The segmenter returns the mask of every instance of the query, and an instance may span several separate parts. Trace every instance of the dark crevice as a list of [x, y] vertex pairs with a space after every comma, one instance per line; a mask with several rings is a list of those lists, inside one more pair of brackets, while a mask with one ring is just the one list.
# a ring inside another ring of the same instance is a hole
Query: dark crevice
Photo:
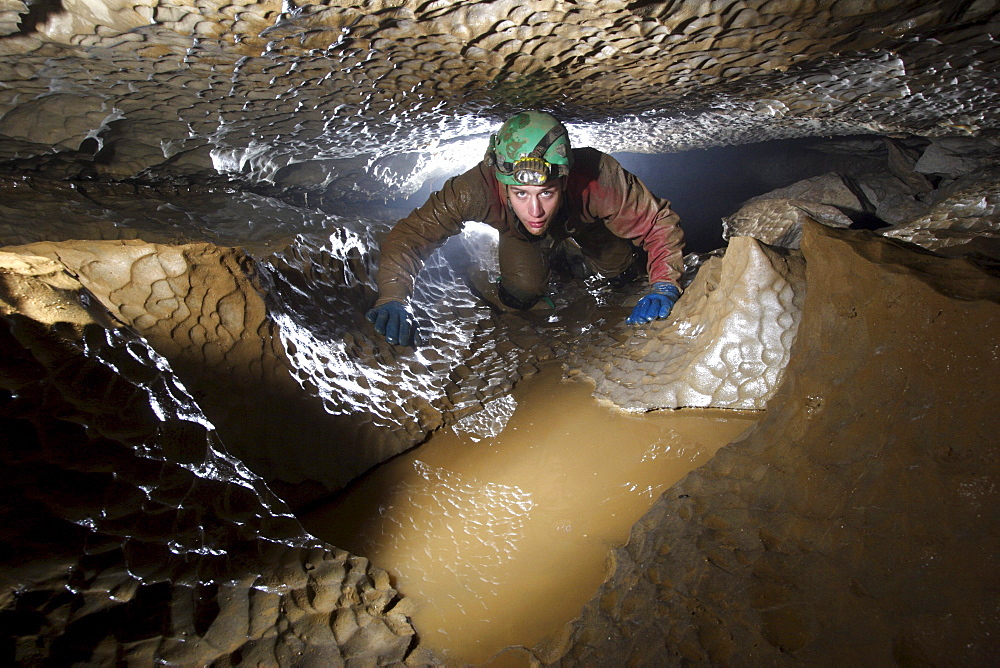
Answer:
[[19, 23], [19, 35], [26, 35], [37, 31], [39, 25], [46, 23], [51, 17], [63, 13], [65, 9], [62, 4], [61, 0], [27, 0], [26, 4], [28, 8], [27, 13], [21, 15], [21, 19]]

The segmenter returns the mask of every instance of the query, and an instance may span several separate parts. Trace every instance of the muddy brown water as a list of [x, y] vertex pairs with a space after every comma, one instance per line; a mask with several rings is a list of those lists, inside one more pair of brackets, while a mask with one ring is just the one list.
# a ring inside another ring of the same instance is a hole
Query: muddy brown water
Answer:
[[562, 381], [560, 368], [552, 366], [520, 384], [512, 395], [491, 406], [478, 429], [446, 429], [431, 437], [427, 443], [377, 468], [332, 502], [301, 518], [309, 532], [337, 546], [365, 556], [390, 573], [399, 592], [418, 605], [412, 619], [422, 645], [432, 648], [450, 664], [482, 664], [507, 646], [531, 646], [558, 632], [577, 615], [606, 576], [611, 548], [625, 544], [631, 527], [665, 489], [748, 429], [760, 415], [752, 412], [694, 409], [635, 415], [598, 403], [587, 383]]

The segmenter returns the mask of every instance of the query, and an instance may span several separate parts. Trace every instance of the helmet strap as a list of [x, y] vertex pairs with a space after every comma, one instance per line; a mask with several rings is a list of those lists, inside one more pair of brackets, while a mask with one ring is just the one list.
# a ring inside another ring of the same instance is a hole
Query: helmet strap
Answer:
[[567, 134], [565, 130], [562, 126], [556, 125], [551, 128], [542, 138], [531, 152], [528, 157], [533, 157], [543, 159], [543, 156], [556, 140]]
[[496, 134], [491, 134], [489, 140], [488, 147], [485, 158], [486, 165], [493, 167], [497, 166], [497, 161], [495, 153], [496, 147]]

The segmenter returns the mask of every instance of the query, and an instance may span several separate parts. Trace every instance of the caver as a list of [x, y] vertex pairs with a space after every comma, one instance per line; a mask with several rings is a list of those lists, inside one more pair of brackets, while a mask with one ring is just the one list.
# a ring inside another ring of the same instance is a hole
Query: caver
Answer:
[[481, 221], [499, 231], [499, 300], [513, 309], [529, 309], [547, 294], [553, 247], [570, 240], [579, 249], [589, 270], [609, 278], [630, 279], [638, 276], [635, 249], [644, 249], [650, 290], [633, 309], [626, 322], [640, 324], [667, 317], [681, 292], [678, 282], [683, 266], [683, 237], [678, 218], [666, 200], [654, 196], [645, 185], [610, 156], [592, 148], [572, 148], [566, 127], [549, 113], [526, 110], [509, 118], [491, 138], [485, 158], [474, 168], [451, 179], [423, 205], [398, 222], [381, 244], [381, 259], [377, 280], [379, 297], [367, 317], [390, 344], [413, 345], [418, 336], [408, 304], [416, 276], [428, 255], [448, 237], [459, 232], [467, 220]]

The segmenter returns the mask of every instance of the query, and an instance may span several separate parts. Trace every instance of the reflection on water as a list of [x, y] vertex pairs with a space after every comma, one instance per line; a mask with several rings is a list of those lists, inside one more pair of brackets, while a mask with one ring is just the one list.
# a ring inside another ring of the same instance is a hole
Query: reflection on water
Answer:
[[630, 528], [664, 490], [752, 425], [757, 415], [730, 411], [694, 410], [635, 415], [597, 404], [589, 385], [562, 381], [559, 368], [550, 367], [518, 386], [513, 395], [488, 406], [481, 416], [435, 435], [425, 445], [380, 467], [333, 503], [302, 518], [307, 528], [316, 536], [368, 558], [391, 573], [400, 592], [420, 605], [412, 619], [423, 644], [439, 651], [451, 663], [482, 663], [506, 645], [534, 645], [574, 618], [604, 579], [609, 548], [626, 542]]

